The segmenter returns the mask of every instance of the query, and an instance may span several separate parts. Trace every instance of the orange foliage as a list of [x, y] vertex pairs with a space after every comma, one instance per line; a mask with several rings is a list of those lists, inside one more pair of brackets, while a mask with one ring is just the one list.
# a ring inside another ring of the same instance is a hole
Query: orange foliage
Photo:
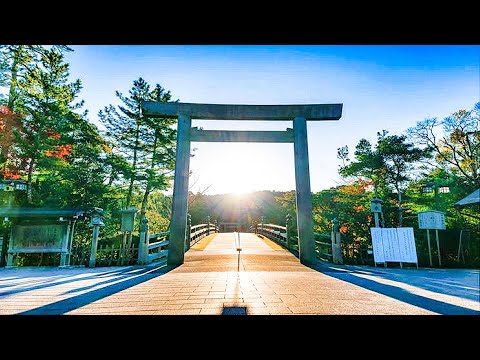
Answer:
[[45, 154], [48, 157], [55, 157], [60, 159], [65, 160], [66, 156], [67, 156], [71, 154], [72, 146], [67, 144], [65, 145], [60, 145], [56, 146], [56, 149], [51, 151], [49, 150], [46, 151]]
[[343, 234], [347, 234], [346, 233], [348, 229], [349, 228], [345, 225], [343, 225], [339, 228], [339, 232]]
[[6, 170], [0, 170], [0, 171], [2, 174], [4, 179], [7, 180], [17, 180], [21, 178], [22, 177], [18, 174], [12, 171]]
[[355, 213], [356, 211], [357, 213], [363, 211], [365, 211], [366, 207], [365, 209], [365, 206], [361, 205], [356, 205], [358, 206], [354, 206]]
[[360, 195], [366, 192], [367, 188], [368, 188], [372, 185], [372, 181], [368, 180], [359, 179], [357, 183], [343, 186], [338, 190], [342, 193], [346, 195]]

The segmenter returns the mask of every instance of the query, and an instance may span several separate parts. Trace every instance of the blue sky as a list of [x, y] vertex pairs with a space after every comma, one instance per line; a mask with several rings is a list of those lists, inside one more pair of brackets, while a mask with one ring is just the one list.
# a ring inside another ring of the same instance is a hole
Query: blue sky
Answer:
[[[394, 134], [400, 134], [415, 123], [428, 117], [444, 117], [459, 109], [469, 109], [480, 100], [480, 46], [368, 45], [269, 46], [257, 45], [242, 46], [198, 45], [133, 46], [119, 45], [80, 45], [72, 46], [75, 51], [67, 55], [72, 77], [82, 79], [83, 85], [81, 96], [90, 112], [90, 119], [98, 125], [98, 111], [108, 104], [118, 104], [115, 94], [115, 89], [127, 94], [134, 80], [141, 76], [152, 85], [158, 83], [171, 92], [174, 98], [183, 102], [206, 103], [271, 104], [343, 103], [343, 117], [338, 121], [308, 122], [308, 135], [311, 183], [312, 191], [319, 191], [341, 183], [337, 171], [339, 163], [336, 157], [337, 148], [348, 144], [352, 154], [356, 144], [362, 137], [375, 142], [377, 132], [385, 129]], [[208, 193], [246, 192], [256, 190], [291, 190], [295, 189], [293, 159], [293, 144], [194, 143], [195, 155], [191, 160], [193, 192], [209, 187]], [[205, 129], [282, 130], [292, 126], [291, 122], [194, 121], [192, 126], [201, 126]]]

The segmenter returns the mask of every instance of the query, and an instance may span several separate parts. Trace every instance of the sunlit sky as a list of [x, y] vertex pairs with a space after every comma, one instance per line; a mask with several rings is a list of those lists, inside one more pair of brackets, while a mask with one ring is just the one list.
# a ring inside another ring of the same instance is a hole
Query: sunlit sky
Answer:
[[[67, 54], [67, 60], [71, 65], [71, 76], [83, 80], [82, 96], [90, 113], [89, 118], [98, 125], [98, 111], [106, 105], [119, 103], [115, 95], [115, 89], [127, 94], [134, 80], [141, 76], [152, 86], [158, 83], [171, 92], [174, 98], [183, 102], [229, 104], [288, 104], [343, 103], [343, 115], [339, 121], [313, 121], [308, 123], [308, 137], [311, 184], [312, 191], [316, 192], [343, 183], [338, 174], [339, 161], [336, 156], [338, 147], [348, 145], [352, 156], [356, 144], [363, 137], [375, 144], [377, 132], [386, 129], [392, 134], [399, 134], [427, 117], [444, 117], [460, 109], [471, 109], [480, 99], [480, 46], [362, 45], [273, 46], [167, 45], [132, 46], [122, 45], [79, 45], [71, 47], [76, 51]], [[286, 191], [295, 189], [293, 153], [293, 144], [223, 143], [192, 143], [194, 156], [191, 160], [191, 190], [195, 192], [207, 189], [208, 194], [270, 190]], [[192, 126], [199, 126], [205, 129], [282, 130], [292, 126], [292, 122], [193, 120]]]

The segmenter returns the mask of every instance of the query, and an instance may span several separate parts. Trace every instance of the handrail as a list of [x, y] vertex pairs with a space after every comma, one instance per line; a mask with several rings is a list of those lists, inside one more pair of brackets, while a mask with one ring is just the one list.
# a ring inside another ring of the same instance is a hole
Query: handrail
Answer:
[[[296, 236], [288, 236], [287, 231], [287, 227], [274, 224], [262, 224], [260, 223], [255, 226], [251, 226], [249, 230], [266, 237], [290, 250], [298, 250], [298, 241]], [[318, 258], [332, 262], [333, 260], [331, 234], [314, 233], [315, 245], [315, 251]]]
[[169, 231], [165, 231], [167, 232], [162, 232], [155, 234], [151, 234], [149, 235], [149, 239], [154, 239], [160, 237], [164, 237], [169, 235]]
[[[169, 231], [153, 234], [149, 234], [148, 229], [148, 220], [143, 217], [140, 232], [138, 263], [143, 264], [149, 263], [155, 260], [163, 258], [168, 255], [169, 237], [170, 233]], [[191, 227], [191, 221], [189, 217], [186, 238], [188, 246], [194, 244], [204, 237], [213, 232], [218, 232], [218, 227], [215, 223], [198, 224]], [[152, 239], [157, 241], [151, 243]], [[189, 246], [185, 249], [188, 250]]]
[[[326, 260], [331, 262], [333, 258], [332, 250], [331, 235], [329, 234], [314, 233], [315, 243], [315, 251], [317, 255], [317, 257], [323, 260]], [[322, 240], [327, 240], [325, 241], [320, 241]]]
[[211, 223], [207, 223], [209, 224], [200, 224], [192, 226], [191, 225], [190, 232], [190, 246], [195, 244], [200, 240], [211, 233], [212, 232], [218, 232], [218, 228], [215, 224]]
[[[168, 235], [169, 237], [169, 231], [165, 232], [154, 234], [148, 236], [149, 239], [147, 249], [147, 257], [146, 262], [149, 263], [155, 260], [157, 260], [167, 256], [168, 252], [167, 248], [169, 244]], [[153, 239], [160, 240], [152, 243], [149, 241]], [[151, 250], [155, 250], [152, 253]]]
[[273, 241], [278, 243], [286, 248], [288, 246], [287, 241], [287, 228], [285, 227], [273, 224], [257, 224], [256, 229], [256, 233], [266, 237]]

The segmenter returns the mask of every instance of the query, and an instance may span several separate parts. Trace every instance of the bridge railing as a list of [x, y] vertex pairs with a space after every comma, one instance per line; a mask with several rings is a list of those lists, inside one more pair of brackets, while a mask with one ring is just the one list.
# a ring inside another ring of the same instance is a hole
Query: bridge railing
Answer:
[[257, 224], [254, 229], [256, 234], [260, 234], [284, 246], [284, 247], [288, 247], [288, 240], [287, 227], [273, 224]]
[[333, 258], [332, 251], [331, 235], [329, 234], [314, 233], [315, 245], [315, 251], [318, 258], [331, 262]]
[[149, 263], [167, 256], [168, 255], [168, 251], [169, 239], [168, 241], [169, 232], [162, 232], [155, 234], [149, 235], [149, 240], [147, 248], [147, 256], [146, 263]]
[[200, 224], [192, 226], [190, 228], [189, 232], [190, 246], [195, 244], [196, 243], [204, 237], [207, 236], [212, 233], [218, 232], [218, 228], [215, 224], [211, 223], [206, 223], [208, 224]]
[[[141, 220], [138, 253], [138, 258], [137, 262], [140, 264], [147, 264], [159, 259], [166, 258], [168, 254], [169, 236], [170, 232], [168, 231], [155, 234], [149, 234], [148, 227], [148, 221], [145, 217]], [[204, 237], [212, 233], [218, 232], [218, 227], [215, 223], [200, 224], [191, 226], [191, 219], [189, 216], [188, 221], [186, 241], [186, 250], [190, 249], [190, 246], [196, 243]]]
[[[334, 219], [332, 222], [332, 230], [330, 234], [314, 233], [315, 247], [316, 256], [320, 259], [338, 264], [343, 264], [343, 257], [341, 245], [341, 235], [338, 229], [338, 220]], [[291, 218], [287, 216], [286, 226], [282, 226], [274, 224], [266, 224], [262, 223], [250, 227], [249, 231], [264, 236], [277, 243], [285, 247], [294, 253], [299, 251], [298, 242], [298, 236], [294, 236], [290, 235], [288, 226]]]

